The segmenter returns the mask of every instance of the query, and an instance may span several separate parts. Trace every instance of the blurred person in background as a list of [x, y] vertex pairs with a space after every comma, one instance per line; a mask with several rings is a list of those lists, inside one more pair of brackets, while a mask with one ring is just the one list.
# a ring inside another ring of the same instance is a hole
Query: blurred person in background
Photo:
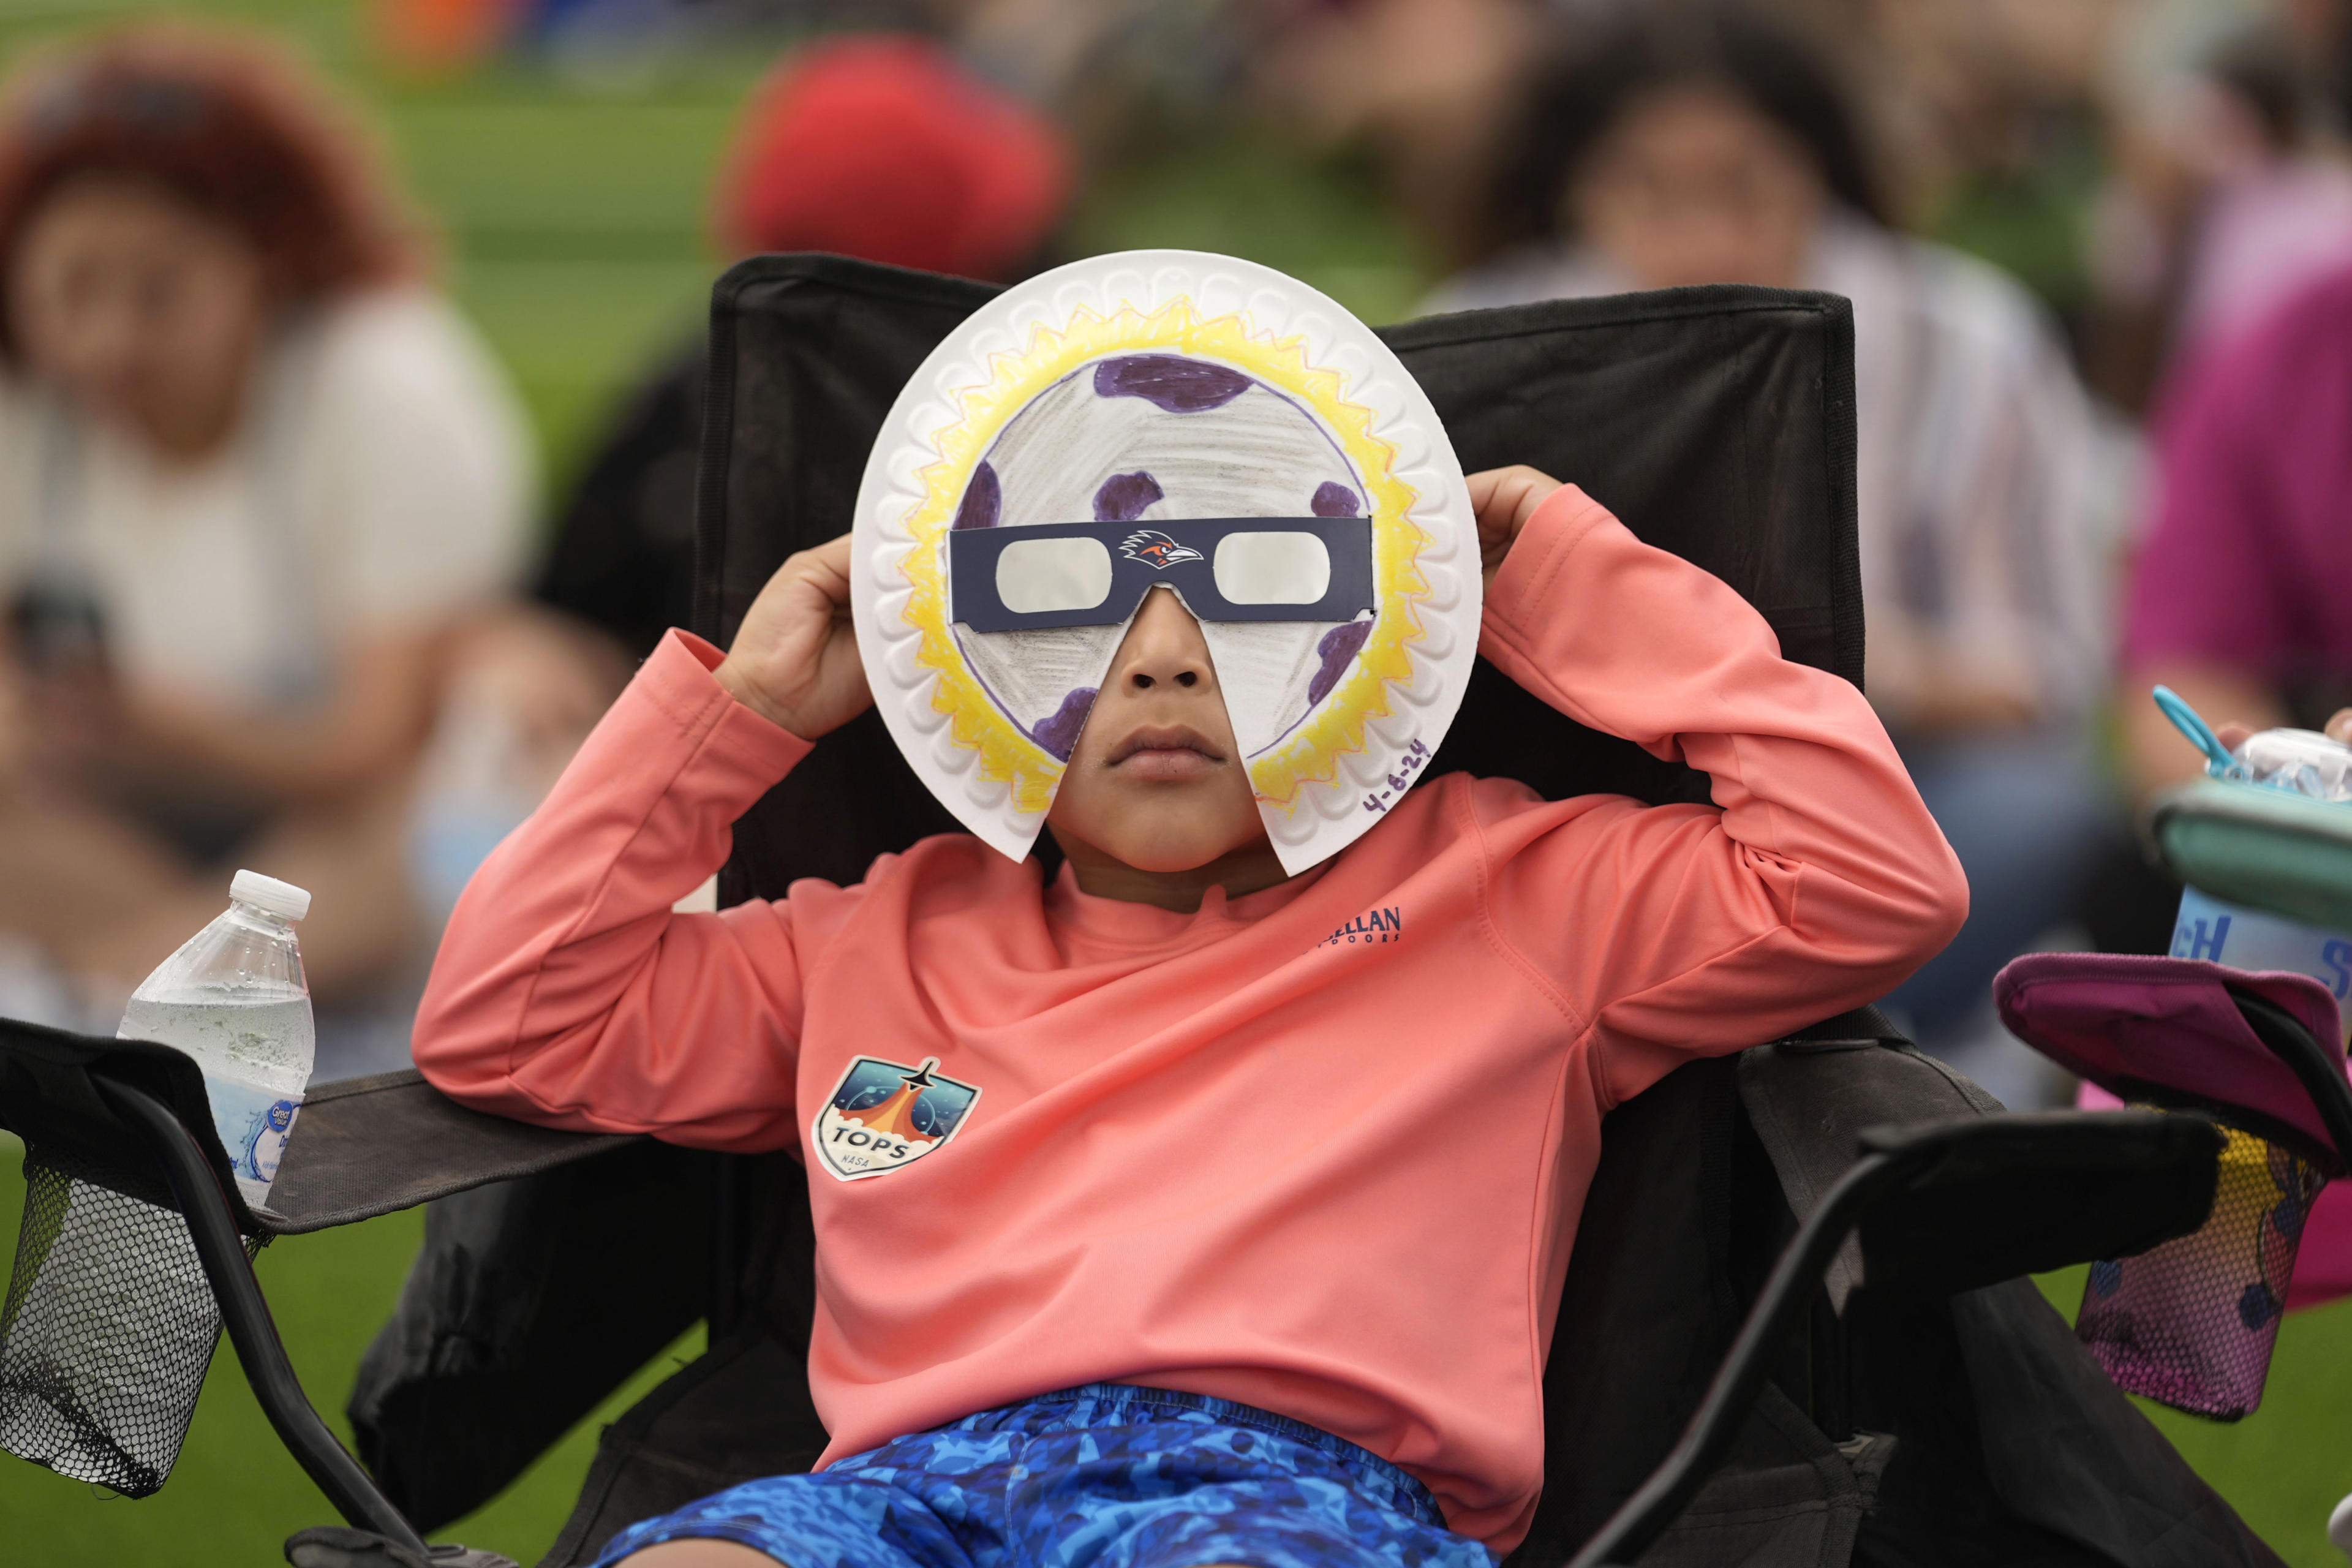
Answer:
[[2205, 352], [2224, 346], [2307, 284], [2352, 260], [2352, 163], [2347, 161], [2340, 114], [2329, 100], [2330, 78], [2339, 72], [2346, 7], [2342, 0], [2320, 0], [2278, 8], [2283, 14], [2198, 47], [2191, 64], [2148, 68], [2153, 79], [2130, 95], [2118, 117], [2116, 169], [2094, 214], [2089, 251], [2111, 333], [2094, 343], [2109, 380], [2126, 368], [2136, 379], [2116, 383], [2118, 395], [2135, 407], [2149, 400], [2165, 378], [2188, 370]]
[[1900, 225], [1994, 263], [2039, 297], [2072, 336], [2087, 324], [2092, 293], [2082, 233], [2105, 171], [2107, 64], [2123, 32], [2143, 26], [2147, 0], [1774, 0], [1776, 9], [1803, 15], [1820, 37], [1835, 39], [1870, 130], [1872, 166]]
[[234, 865], [249, 863], [317, 895], [302, 940], [313, 988], [327, 1003], [364, 992], [414, 941], [402, 852], [406, 789], [435, 716], [444, 656], [460, 622], [511, 578], [529, 512], [529, 467], [518, 408], [479, 344], [430, 288], [415, 225], [362, 139], [299, 66], [259, 40], [207, 31], [142, 26], [25, 67], [0, 93], [0, 589], [10, 608], [0, 667], [0, 930], [20, 1009], [36, 975], [65, 977], [64, 1009], [100, 1026], [148, 970], [219, 911]]
[[[824, 41], [787, 57], [753, 94], [718, 180], [712, 224], [721, 253], [731, 259], [762, 252], [815, 251], [990, 281], [1008, 281], [1034, 270], [1071, 198], [1075, 162], [1062, 132], [1031, 107], [979, 79], [943, 46], [907, 35], [872, 35]], [[552, 549], [538, 584], [539, 599], [610, 634], [636, 659], [650, 652], [667, 627], [688, 625], [692, 595], [694, 486], [708, 344], [698, 331], [691, 345], [675, 352], [627, 401], [559, 516]]]
[[[2330, 378], [2340, 374], [2352, 242], [2352, 179], [2344, 144], [2348, 7], [2340, 0], [2275, 5], [2257, 28], [2203, 47], [2193, 76], [2174, 79], [2126, 139], [2136, 152], [2108, 208], [2102, 251], [2119, 299], [2137, 285], [2163, 363], [2149, 413], [2155, 458], [2127, 592], [2120, 680], [2115, 698], [2135, 800], [2200, 773], [2201, 758], [2160, 715], [2147, 695], [2153, 683], [2170, 684], [2212, 722], [2315, 727], [2352, 695], [2352, 655], [2326, 596], [2347, 581], [2347, 563], [2334, 558], [2336, 457], [2352, 428]], [[2132, 847], [2118, 847], [2101, 862], [2084, 912], [2095, 945], [2109, 952], [2168, 952], [2180, 887]]]
[[1960, 937], [1892, 998], [1921, 1041], [2016, 1102], [2046, 1098], [2039, 1063], [1992, 1023], [1988, 984], [2000, 965], [2066, 917], [2083, 868], [2108, 829], [2110, 805], [2089, 753], [2084, 716], [2104, 685], [2105, 511], [2119, 463], [2039, 305], [2013, 280], [1983, 262], [1892, 230], [1847, 103], [1825, 61], [1796, 33], [1739, 6], [1673, 5], [1624, 8], [1584, 36], [1538, 86], [1505, 189], [1527, 242], [1441, 288], [1429, 308], [1451, 310], [1718, 281], [1825, 289], [1852, 299], [1855, 323], [1860, 552], [1869, 626], [1867, 689], [1970, 877], [1973, 911]]
[[[478, 864], [537, 805], [635, 662], [691, 616], [695, 556], [693, 508], [708, 356], [707, 335], [699, 328], [626, 398], [560, 511], [534, 591], [540, 615], [507, 614], [471, 638], [451, 685], [448, 717], [428, 756], [409, 853], [427, 914], [445, 919]], [[753, 93], [718, 177], [711, 220], [718, 249], [730, 259], [764, 252], [821, 252], [983, 280], [1008, 281], [1034, 270], [1071, 198], [1075, 159], [1063, 133], [1028, 104], [983, 82], [943, 45], [907, 34], [868, 34], [833, 37], [788, 55]], [[714, 883], [685, 907], [712, 908]]]
[[[2310, 286], [2171, 383], [2154, 426], [2158, 472], [2148, 530], [2134, 564], [2127, 604], [2120, 695], [2135, 782], [2141, 795], [2202, 774], [2202, 756], [2163, 718], [2147, 695], [2152, 683], [2168, 684], [2214, 725], [2319, 727], [2352, 700], [2352, 619], [2342, 607], [2352, 595], [2352, 267]], [[2169, 931], [2174, 910], [2159, 897], [2148, 914], [2151, 952]]]
[[1486, 258], [1497, 246], [1493, 206], [1483, 187], [1510, 129], [1511, 109], [1545, 40], [1543, 8], [1533, 0], [1362, 0], [1341, 5], [1309, 0], [1260, 0], [1256, 7], [1266, 45], [1255, 54], [1251, 88], [1255, 102], [1321, 151], [1346, 147], [1367, 155], [1381, 170], [1384, 188], [1438, 268], [1460, 267]]
[[[2245, 731], [2294, 724], [2352, 741], [2352, 623], [2343, 608], [2352, 597], [2352, 266], [2314, 283], [2170, 377], [2153, 426], [2158, 469], [2147, 533], [2135, 561], [2126, 604], [2122, 676], [2116, 698], [2133, 782], [2141, 796], [2204, 775], [2204, 756], [2159, 714], [2148, 693], [2153, 683], [2171, 685], [2234, 747]], [[2107, 951], [2169, 952], [2180, 886], [2135, 859], [2103, 878], [2095, 933]], [[2352, 1294], [2352, 1190], [2331, 1183], [2306, 1220], [2288, 1303], [2294, 1309]]]

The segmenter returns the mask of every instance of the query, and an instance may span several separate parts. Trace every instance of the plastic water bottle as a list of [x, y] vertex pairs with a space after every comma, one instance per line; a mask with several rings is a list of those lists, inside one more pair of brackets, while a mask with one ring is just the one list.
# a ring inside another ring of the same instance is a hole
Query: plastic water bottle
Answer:
[[311, 895], [300, 888], [247, 870], [238, 870], [231, 885], [231, 906], [158, 967], [132, 994], [117, 1037], [156, 1041], [184, 1051], [202, 1068], [215, 1125], [248, 1205], [266, 1200], [314, 1064], [314, 1023], [294, 925], [308, 913]]
[[2352, 800], [2352, 749], [2317, 731], [2292, 728], [2264, 731], [2252, 735], [2242, 744], [2221, 776], [2233, 781], [2252, 783], [2334, 803]]

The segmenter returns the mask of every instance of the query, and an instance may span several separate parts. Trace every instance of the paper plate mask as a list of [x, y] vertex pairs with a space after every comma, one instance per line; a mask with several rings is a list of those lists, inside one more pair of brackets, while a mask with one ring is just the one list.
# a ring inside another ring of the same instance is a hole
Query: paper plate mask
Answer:
[[1459, 463], [1426, 396], [1391, 352], [1342, 307], [1279, 272], [1219, 255], [1153, 250], [1102, 257], [1045, 273], [983, 306], [934, 351], [896, 401], [870, 457], [855, 514], [853, 611], [861, 655], [881, 714], [914, 770], [970, 831], [1016, 860], [1029, 853], [1129, 620], [1155, 584], [1169, 584], [1200, 621], [1267, 833], [1292, 874], [1337, 852], [1381, 819], [1433, 753], [1456, 710], [1475, 654], [1482, 588], [1474, 519]]

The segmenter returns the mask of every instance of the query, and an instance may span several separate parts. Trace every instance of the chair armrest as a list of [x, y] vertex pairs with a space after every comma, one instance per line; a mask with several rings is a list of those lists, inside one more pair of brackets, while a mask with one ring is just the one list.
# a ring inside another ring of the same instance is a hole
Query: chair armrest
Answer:
[[642, 1135], [579, 1133], [539, 1127], [462, 1107], [408, 1070], [312, 1086], [287, 1146], [261, 1226], [273, 1234], [298, 1235], [350, 1224], [489, 1184], [535, 1174], [641, 1141]]
[[0, 1017], [0, 1125], [82, 1178], [163, 1207], [177, 1207], [171, 1184], [144, 1131], [125, 1125], [95, 1082], [101, 1079], [134, 1087], [168, 1108], [211, 1164], [239, 1230], [247, 1235], [299, 1235], [366, 1219], [478, 1186], [548, 1171], [639, 1140], [639, 1135], [582, 1134], [546, 1129], [467, 1109], [431, 1088], [415, 1069], [311, 1086], [289, 1139], [266, 1208], [249, 1208], [236, 1185], [212, 1120], [201, 1070], [185, 1054], [152, 1042], [106, 1039]]

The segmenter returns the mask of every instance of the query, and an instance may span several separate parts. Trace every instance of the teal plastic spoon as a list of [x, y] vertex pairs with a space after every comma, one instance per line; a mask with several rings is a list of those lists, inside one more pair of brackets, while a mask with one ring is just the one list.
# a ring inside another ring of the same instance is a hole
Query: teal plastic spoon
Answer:
[[2208, 772], [2210, 775], [2218, 777], [2235, 762], [2234, 756], [2221, 742], [2213, 731], [2190, 705], [2168, 687], [2158, 683], [2151, 690], [2154, 700], [2168, 720], [2209, 757]]

